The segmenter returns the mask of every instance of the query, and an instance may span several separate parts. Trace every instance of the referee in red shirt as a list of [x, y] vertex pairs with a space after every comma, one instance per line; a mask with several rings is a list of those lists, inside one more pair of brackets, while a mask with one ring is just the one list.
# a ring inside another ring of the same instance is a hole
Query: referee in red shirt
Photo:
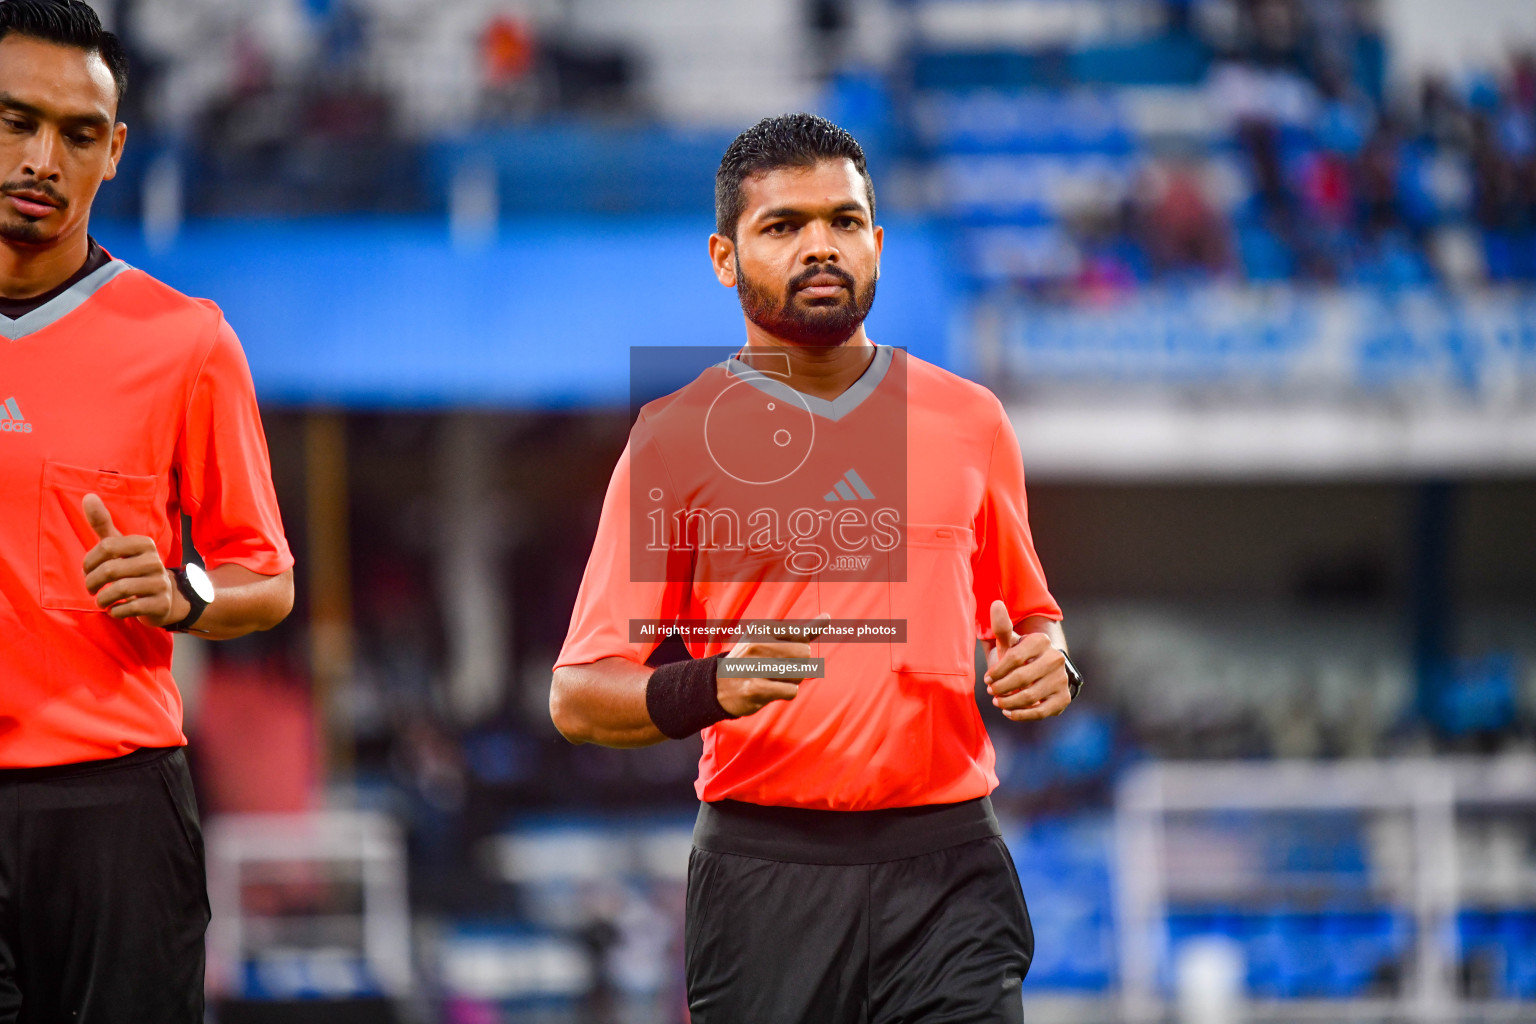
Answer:
[[[127, 72], [122, 46], [81, 0], [0, 0], [0, 482], [0, 841], [0, 1024], [199, 1024], [203, 1018], [204, 934], [209, 918], [200, 827], [184, 755], [180, 697], [170, 674], [173, 631], [226, 639], [276, 625], [292, 609], [292, 562], [273, 493], [267, 451], [249, 373], [239, 343], [214, 304], [188, 298], [104, 252], [87, 234], [89, 212], [100, 184], [114, 176], [127, 133], [117, 114]], [[182, 564], [184, 512], [206, 568]]]
[[[734, 140], [717, 171], [712, 263], [720, 284], [738, 290], [748, 339], [743, 351], [641, 411], [612, 479], [551, 692], [551, 717], [567, 739], [626, 748], [704, 733], [686, 923], [687, 990], [693, 1024], [1017, 1021], [1034, 940], [1022, 894], [990, 804], [995, 758], [974, 697], [974, 642], [986, 641], [993, 712], [1019, 723], [1061, 714], [1080, 686], [1030, 535], [1018, 443], [999, 401], [984, 388], [867, 338], [862, 324], [873, 303], [883, 238], [862, 150], [848, 133], [821, 118], [799, 113], [764, 120]], [[644, 663], [671, 626], [687, 625], [691, 659], [651, 669]], [[861, 642], [859, 627], [904, 629], [887, 640]], [[739, 623], [736, 639], [707, 631], [718, 622]]]

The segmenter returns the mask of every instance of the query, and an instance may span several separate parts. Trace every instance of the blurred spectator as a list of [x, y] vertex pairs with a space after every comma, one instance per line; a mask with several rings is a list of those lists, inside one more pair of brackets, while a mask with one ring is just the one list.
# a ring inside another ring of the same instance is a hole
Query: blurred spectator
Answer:
[[[1536, 59], [1527, 53], [1514, 56], [1506, 77], [1472, 77], [1463, 87], [1433, 76], [1417, 85], [1417, 105], [1406, 121], [1379, 107], [1347, 72], [1361, 28], [1355, 5], [1322, 3], [1304, 6], [1273, 0], [1231, 4], [1230, 20], [1205, 18], [1206, 33], [1229, 56], [1211, 72], [1207, 90], [1230, 124], [1246, 161], [1251, 190], [1241, 231], [1241, 256], [1251, 279], [1288, 277], [1385, 285], [1424, 284], [1433, 270], [1451, 284], [1536, 278], [1536, 175], [1530, 154], [1536, 153]], [[1465, 160], [1474, 243], [1458, 225], [1461, 161]]]
[[1301, 213], [1311, 221], [1334, 234], [1341, 232], [1352, 220], [1353, 206], [1350, 162], [1345, 155], [1337, 151], [1320, 148], [1304, 154], [1298, 162], [1297, 189], [1302, 200]]
[[1355, 171], [1355, 194], [1358, 219], [1365, 230], [1385, 230], [1399, 227], [1404, 220], [1400, 194], [1400, 182], [1404, 173], [1403, 144], [1390, 124], [1383, 120], [1361, 148]]
[[1149, 273], [1146, 254], [1133, 222], [1137, 212], [1129, 197], [1122, 199], [1111, 182], [1085, 180], [1068, 203], [1064, 219], [1076, 259], [1060, 261], [1070, 270], [1068, 288], [1076, 301], [1092, 304], [1105, 304], [1130, 291]]
[[493, 89], [504, 88], [524, 78], [532, 70], [535, 53], [535, 45], [531, 27], [520, 19], [506, 15], [499, 15], [492, 18], [487, 24], [482, 37], [482, 54], [486, 84]]
[[1251, 54], [1257, 62], [1270, 66], [1299, 66], [1302, 61], [1301, 45], [1302, 39], [1302, 17], [1296, 0], [1246, 0], [1245, 6], [1251, 33]]
[[1421, 128], [1427, 141], [1434, 147], [1465, 148], [1470, 140], [1470, 131], [1464, 106], [1446, 81], [1438, 76], [1430, 76], [1422, 82], [1419, 92], [1419, 116]]
[[1473, 221], [1483, 232], [1487, 275], [1492, 282], [1532, 277], [1529, 226], [1524, 222], [1520, 168], [1499, 144], [1495, 122], [1485, 110], [1473, 114], [1471, 156], [1473, 191]]
[[132, 44], [164, 69], [148, 110], [160, 129], [180, 134], [190, 131], [204, 113], [217, 103], [267, 90], [273, 83], [301, 77], [305, 67], [317, 54], [318, 37], [299, 0], [266, 0], [261, 4], [233, 5], [217, 0], [137, 0], [123, 22]]
[[1230, 247], [1226, 225], [1206, 195], [1198, 167], [1182, 161], [1153, 164], [1143, 175], [1137, 189], [1138, 222], [1141, 226], [1141, 242], [1149, 256], [1154, 273], [1172, 275], [1193, 271], [1217, 274], [1224, 272], [1230, 265]]
[[1376, 116], [1372, 105], [1367, 97], [1349, 81], [1341, 68], [1330, 67], [1319, 77], [1320, 102], [1315, 115], [1314, 130], [1318, 143], [1321, 147], [1348, 157], [1356, 154], [1373, 127]]
[[805, 0], [805, 19], [810, 35], [810, 46], [815, 73], [822, 80], [830, 78], [841, 68], [846, 39], [854, 18], [850, 0]]
[[481, 54], [485, 93], [485, 113], [491, 117], [502, 117], [527, 110], [537, 98], [532, 77], [536, 60], [536, 42], [532, 26], [522, 19], [506, 14], [497, 14], [486, 25], [481, 38]]
[[606, 116], [633, 114], [632, 105], [636, 99], [634, 87], [638, 76], [636, 61], [627, 48], [619, 45], [599, 45], [585, 42], [554, 40], [546, 47], [545, 56], [550, 65], [555, 86], [554, 105], [562, 111], [600, 113]]

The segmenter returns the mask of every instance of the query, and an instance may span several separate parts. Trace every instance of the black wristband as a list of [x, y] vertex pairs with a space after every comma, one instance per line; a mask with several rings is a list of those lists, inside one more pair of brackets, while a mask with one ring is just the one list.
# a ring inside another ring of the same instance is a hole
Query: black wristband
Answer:
[[723, 654], [707, 658], [684, 660], [665, 664], [655, 669], [649, 678], [646, 690], [647, 711], [652, 721], [663, 734], [673, 739], [683, 739], [713, 724], [732, 717], [718, 703], [717, 676], [718, 663]]

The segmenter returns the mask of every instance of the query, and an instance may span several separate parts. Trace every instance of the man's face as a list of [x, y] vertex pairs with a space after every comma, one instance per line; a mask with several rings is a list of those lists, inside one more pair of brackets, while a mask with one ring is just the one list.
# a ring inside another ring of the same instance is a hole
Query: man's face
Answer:
[[874, 302], [884, 232], [874, 225], [863, 180], [849, 160], [825, 160], [809, 167], [781, 168], [755, 175], [742, 182], [745, 205], [734, 240], [713, 235], [711, 249], [717, 275], [722, 283], [736, 288], [746, 318], [769, 334], [795, 344], [826, 347], [842, 344], [858, 330]]
[[12, 33], [0, 40], [0, 241], [20, 246], [45, 246], [84, 226], [100, 183], [115, 176], [127, 127], [115, 122], [117, 91], [109, 70], [100, 55]]

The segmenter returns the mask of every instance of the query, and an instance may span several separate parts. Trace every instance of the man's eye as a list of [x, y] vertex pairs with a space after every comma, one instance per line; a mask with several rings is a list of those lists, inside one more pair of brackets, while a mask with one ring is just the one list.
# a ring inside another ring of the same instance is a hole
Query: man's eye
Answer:
[[24, 131], [28, 129], [28, 124], [24, 121], [13, 118], [5, 118], [4, 122], [7, 127], [16, 131]]
[[856, 230], [861, 226], [861, 222], [857, 219], [852, 217], [842, 217], [837, 220], [837, 226]]
[[76, 133], [68, 136], [70, 142], [78, 146], [85, 146], [90, 144], [96, 140], [93, 135]]
[[783, 234], [787, 233], [791, 230], [792, 226], [786, 222], [779, 222], [769, 226], [766, 233], [773, 234]]

